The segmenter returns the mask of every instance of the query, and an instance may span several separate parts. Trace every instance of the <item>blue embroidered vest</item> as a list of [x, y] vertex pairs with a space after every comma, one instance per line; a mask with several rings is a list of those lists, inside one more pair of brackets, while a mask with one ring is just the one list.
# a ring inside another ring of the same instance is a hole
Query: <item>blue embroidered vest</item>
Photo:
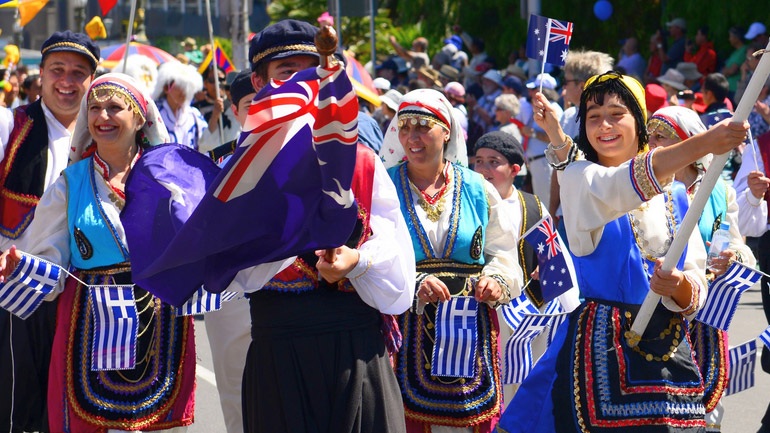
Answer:
[[129, 257], [127, 249], [123, 244], [105, 213], [102, 207], [96, 187], [96, 182], [102, 180], [96, 178], [94, 167], [93, 157], [81, 161], [65, 169], [63, 173], [67, 181], [67, 192], [68, 196], [67, 211], [68, 228], [70, 232], [70, 247], [72, 252], [71, 263], [76, 269], [89, 269], [107, 266], [128, 261]]
[[445, 243], [442, 258], [436, 255], [417, 216], [411, 194], [407, 173], [407, 163], [388, 169], [390, 176], [401, 199], [401, 210], [405, 218], [412, 240], [417, 263], [428, 259], [439, 258], [450, 259], [462, 263], [484, 265], [483, 249], [486, 229], [489, 219], [489, 206], [486, 195], [485, 180], [477, 173], [453, 163], [449, 167], [449, 173], [454, 183], [454, 189], [451, 197], [447, 197], [446, 211], [451, 211], [449, 230]]

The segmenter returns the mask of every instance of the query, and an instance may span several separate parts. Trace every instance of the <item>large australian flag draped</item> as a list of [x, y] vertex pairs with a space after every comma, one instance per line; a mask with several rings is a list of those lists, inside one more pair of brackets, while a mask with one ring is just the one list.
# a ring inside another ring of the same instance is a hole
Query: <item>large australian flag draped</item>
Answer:
[[[299, 72], [286, 81], [273, 81], [260, 91], [253, 102], [235, 153], [206, 189], [200, 203], [185, 202], [184, 209], [195, 208], [184, 221], [169, 217], [173, 237], [158, 245], [144, 233], [155, 221], [134, 219], [132, 209], [142, 208], [142, 214], [173, 212], [168, 209], [179, 204], [172, 193], [166, 193], [160, 202], [153, 196], [133, 187], [134, 172], [153, 151], [149, 151], [137, 162], [126, 185], [127, 203], [121, 217], [124, 224], [132, 257], [133, 281], [173, 305], [180, 305], [203, 284], [206, 290], [217, 293], [225, 289], [238, 271], [259, 264], [283, 259], [315, 250], [343, 245], [353, 230], [358, 212], [350, 189], [356, 157], [358, 101], [343, 66], [336, 65], [326, 69], [320, 67]], [[177, 199], [182, 193], [167, 181], [158, 190], [176, 191]], [[179, 176], [186, 176], [184, 164], [171, 165]], [[135, 258], [144, 255], [148, 257], [138, 263]], [[185, 212], [176, 211], [183, 217]]]
[[526, 52], [527, 57], [533, 59], [538, 60], [544, 63], [561, 66], [565, 64], [566, 59], [573, 32], [573, 23], [566, 21], [561, 21], [533, 14], [530, 17], [527, 39]]
[[539, 278], [544, 301], [550, 301], [575, 286], [575, 281], [573, 280], [574, 270], [570, 254], [563, 243], [550, 216], [546, 215], [526, 232], [522, 237], [536, 250], [539, 269]]

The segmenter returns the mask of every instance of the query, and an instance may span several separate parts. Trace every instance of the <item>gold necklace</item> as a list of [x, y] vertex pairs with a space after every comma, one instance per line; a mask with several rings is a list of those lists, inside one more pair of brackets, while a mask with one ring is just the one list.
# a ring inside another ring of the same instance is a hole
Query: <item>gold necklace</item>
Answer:
[[441, 215], [445, 209], [445, 199], [449, 184], [449, 180], [447, 172], [446, 172], [448, 165], [444, 168], [444, 184], [438, 191], [435, 196], [431, 197], [421, 190], [410, 180], [410, 185], [418, 194], [418, 204], [426, 213], [427, 218], [434, 223], [439, 221]]

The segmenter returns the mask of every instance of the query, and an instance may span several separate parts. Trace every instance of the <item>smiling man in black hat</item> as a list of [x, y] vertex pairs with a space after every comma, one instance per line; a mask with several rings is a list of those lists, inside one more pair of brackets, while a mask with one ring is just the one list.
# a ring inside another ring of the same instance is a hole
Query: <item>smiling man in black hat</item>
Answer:
[[[406, 226], [399, 210], [396, 192], [379, 158], [359, 142], [352, 189], [359, 207], [359, 219], [348, 242], [339, 248], [301, 255], [287, 268], [262, 287], [254, 287], [248, 273], [240, 272], [234, 283], [249, 293], [252, 325], [252, 344], [247, 356], [243, 382], [244, 432], [352, 432], [405, 432], [405, 419], [401, 395], [388, 356], [397, 349], [396, 339], [397, 327], [391, 315], [400, 314], [410, 307], [414, 296], [414, 255]], [[287, 80], [295, 72], [318, 65], [320, 58], [314, 43], [317, 28], [301, 21], [284, 20], [266, 28], [252, 39], [249, 53], [254, 87], [259, 91], [272, 79]], [[295, 172], [290, 176], [303, 176]]]
[[[0, 142], [6, 143], [3, 150], [0, 175], [0, 250], [5, 250], [14, 244], [20, 247], [24, 241], [23, 234], [31, 220], [38, 201], [44, 192], [59, 176], [76, 155], [71, 154], [71, 136], [83, 96], [91, 82], [100, 56], [100, 50], [86, 34], [65, 31], [56, 32], [42, 44], [40, 72], [41, 95], [39, 100], [14, 110], [14, 123], [9, 127], [11, 137], [0, 137]], [[15, 431], [48, 431], [46, 407], [48, 370], [54, 327], [56, 302], [44, 302], [27, 320], [21, 320], [0, 309], [0, 382], [6, 385], [5, 392], [0, 393], [0, 431]]]

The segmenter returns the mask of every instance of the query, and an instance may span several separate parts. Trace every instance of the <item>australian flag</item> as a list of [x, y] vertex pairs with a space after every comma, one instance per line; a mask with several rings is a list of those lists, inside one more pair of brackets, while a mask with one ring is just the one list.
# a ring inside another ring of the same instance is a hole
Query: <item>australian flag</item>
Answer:
[[22, 319], [28, 318], [39, 306], [47, 295], [53, 291], [61, 274], [62, 267], [33, 256], [22, 254], [20, 262], [6, 281], [0, 284], [0, 306]]
[[757, 349], [756, 340], [752, 340], [735, 347], [729, 349], [729, 374], [728, 387], [724, 395], [731, 395], [753, 387], [755, 379], [754, 375]]
[[[147, 255], [140, 263], [132, 262], [133, 281], [172, 305], [181, 306], [203, 283], [210, 292], [223, 292], [239, 270], [321, 249], [337, 247], [345, 243], [354, 228], [358, 211], [350, 188], [356, 161], [358, 100], [342, 65], [336, 65], [326, 69], [321, 67], [300, 71], [284, 82], [273, 81], [260, 91], [251, 105], [244, 129], [234, 154], [212, 181], [201, 175], [206, 192], [198, 202], [173, 180], [203, 171], [204, 162], [177, 158], [185, 153], [175, 149], [157, 157], [164, 162], [149, 172], [142, 169], [143, 161], [156, 150], [146, 152], [131, 171], [126, 187], [127, 204], [121, 215], [132, 257]], [[141, 181], [133, 182], [135, 171], [146, 173]]]
[[133, 293], [133, 286], [127, 285], [120, 286], [92, 286], [89, 290], [90, 301], [94, 318], [93, 329], [92, 362], [91, 371], [133, 369], [136, 365], [136, 347], [138, 335], [139, 318]]
[[532, 14], [530, 16], [526, 50], [527, 57], [533, 59], [546, 63], [554, 65], [563, 66], [565, 63], [569, 47], [573, 33], [573, 23], [565, 21], [561, 21]]
[[550, 301], [573, 287], [573, 266], [569, 253], [563, 244], [550, 216], [546, 215], [523, 235], [524, 239], [534, 248], [537, 254], [539, 267], [539, 279], [543, 297], [546, 302]]
[[451, 297], [450, 301], [439, 303], [436, 315], [435, 342], [432, 357], [432, 366], [431, 375], [436, 376], [459, 377], [475, 377], [475, 357], [478, 339], [476, 315], [479, 303], [472, 297]]
[[725, 273], [715, 279], [710, 286], [708, 296], [703, 307], [695, 318], [699, 321], [727, 332], [741, 296], [741, 295], [760, 279], [761, 273], [738, 262], [733, 262]]

